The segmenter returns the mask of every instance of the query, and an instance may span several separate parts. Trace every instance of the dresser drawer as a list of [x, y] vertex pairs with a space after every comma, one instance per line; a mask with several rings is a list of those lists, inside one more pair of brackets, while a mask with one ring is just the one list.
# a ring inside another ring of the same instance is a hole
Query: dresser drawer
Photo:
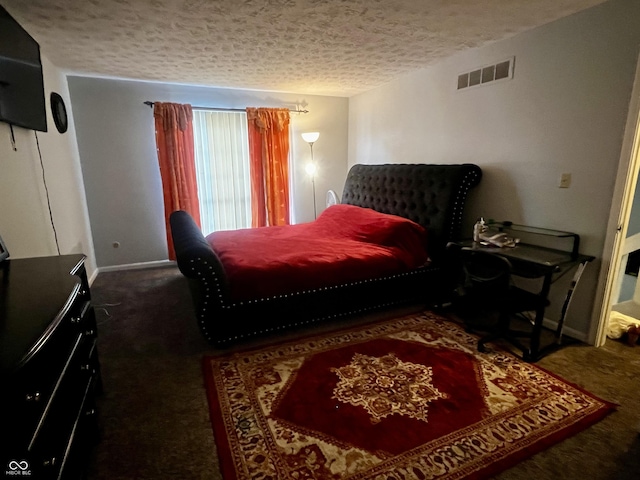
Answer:
[[58, 321], [56, 327], [29, 357], [20, 370], [20, 374], [13, 378], [8, 400], [15, 414], [11, 418], [20, 418], [20, 430], [27, 442], [50, 407], [52, 398], [60, 387], [64, 377], [73, 366], [71, 363], [73, 359], [78, 359], [87, 354], [87, 344], [95, 341], [96, 333], [95, 317], [93, 309], [82, 293], [80, 287], [75, 290], [66, 313]]
[[83, 350], [86, 346], [90, 350], [74, 358], [49, 408], [32, 440], [29, 450], [32, 468], [41, 479], [71, 478], [69, 470], [74, 469], [75, 462], [70, 460], [78, 449], [91, 446], [97, 438], [96, 407], [94, 400], [96, 386], [99, 381], [99, 371], [95, 340], [91, 344], [82, 346]]

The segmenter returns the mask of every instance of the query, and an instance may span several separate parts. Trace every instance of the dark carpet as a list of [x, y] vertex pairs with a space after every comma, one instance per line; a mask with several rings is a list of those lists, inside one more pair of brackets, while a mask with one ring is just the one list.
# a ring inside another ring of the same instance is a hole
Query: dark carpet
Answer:
[[[102, 428], [102, 439], [93, 451], [88, 474], [88, 479], [221, 479], [215, 445], [210, 422], [201, 368], [202, 355], [220, 353], [205, 342], [197, 329], [186, 282], [175, 267], [101, 273], [91, 288], [99, 326], [99, 347], [105, 393], [99, 398], [99, 412]], [[619, 409], [594, 426], [538, 454], [497, 476], [500, 480], [537, 479], [640, 479], [640, 347], [630, 347], [620, 342], [608, 341], [604, 347], [596, 348], [579, 344], [566, 347], [542, 359], [536, 364], [602, 398], [618, 404]], [[300, 335], [340, 328], [346, 321], [286, 334], [287, 339]], [[380, 319], [405, 314], [409, 310], [377, 315]], [[349, 320], [349, 325], [373, 320], [369, 317]], [[274, 338], [253, 341], [250, 345], [264, 345]]]

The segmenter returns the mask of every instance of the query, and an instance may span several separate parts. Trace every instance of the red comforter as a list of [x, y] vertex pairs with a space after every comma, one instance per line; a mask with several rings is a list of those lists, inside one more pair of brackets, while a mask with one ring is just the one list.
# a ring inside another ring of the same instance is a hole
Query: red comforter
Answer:
[[208, 241], [220, 259], [228, 276], [232, 297], [236, 300], [254, 299], [389, 275], [409, 270], [424, 265], [428, 260], [426, 249], [426, 230], [419, 225], [401, 217], [379, 213], [373, 210], [349, 205], [335, 205], [328, 208], [314, 221], [302, 224], [215, 232], [207, 236]]

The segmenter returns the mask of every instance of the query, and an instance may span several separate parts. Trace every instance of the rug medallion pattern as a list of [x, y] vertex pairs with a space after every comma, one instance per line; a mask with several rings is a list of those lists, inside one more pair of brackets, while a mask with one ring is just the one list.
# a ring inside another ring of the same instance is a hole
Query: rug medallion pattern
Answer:
[[356, 353], [349, 365], [332, 369], [338, 375], [339, 380], [334, 391], [334, 398], [344, 403], [361, 406], [372, 416], [371, 421], [376, 424], [383, 418], [392, 414], [407, 415], [427, 422], [427, 407], [430, 402], [438, 398], [446, 398], [446, 396], [437, 390], [432, 383], [432, 368], [417, 364], [402, 362], [392, 353], [379, 358], [362, 355]]
[[602, 419], [614, 406], [498, 349], [479, 354], [476, 349], [477, 338], [465, 332], [460, 326], [429, 312], [299, 341], [221, 357], [206, 357], [204, 365], [215, 436], [225, 479], [367, 479], [371, 480], [485, 478]]

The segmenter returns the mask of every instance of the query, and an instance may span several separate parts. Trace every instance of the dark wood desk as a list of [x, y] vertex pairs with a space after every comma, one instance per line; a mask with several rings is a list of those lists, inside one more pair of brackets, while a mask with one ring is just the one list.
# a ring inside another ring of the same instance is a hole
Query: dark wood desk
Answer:
[[546, 300], [548, 298], [552, 283], [571, 270], [575, 269], [574, 275], [564, 300], [558, 325], [555, 332], [555, 342], [541, 349], [540, 343], [545, 311], [544, 301], [536, 313], [528, 349], [520, 344], [515, 346], [523, 351], [523, 360], [528, 361], [536, 361], [562, 345], [562, 334], [566, 315], [574, 291], [587, 264], [594, 260], [594, 256], [582, 255], [574, 251], [564, 251], [532, 244], [520, 243], [513, 247], [497, 247], [471, 241], [460, 242], [461, 246], [490, 252], [507, 258], [512, 263], [514, 275], [529, 278], [542, 278], [542, 287], [538, 294]]

